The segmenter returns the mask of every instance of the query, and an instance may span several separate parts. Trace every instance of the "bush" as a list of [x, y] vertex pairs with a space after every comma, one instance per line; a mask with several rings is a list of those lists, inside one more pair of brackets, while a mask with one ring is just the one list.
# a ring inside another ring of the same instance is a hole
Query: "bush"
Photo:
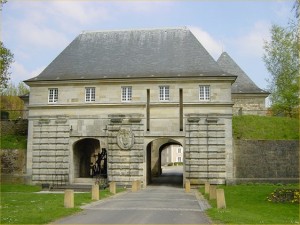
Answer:
[[300, 197], [299, 189], [288, 189], [281, 188], [277, 189], [268, 196], [267, 199], [270, 202], [286, 203], [287, 202], [294, 203], [298, 203], [299, 205], [299, 195]]

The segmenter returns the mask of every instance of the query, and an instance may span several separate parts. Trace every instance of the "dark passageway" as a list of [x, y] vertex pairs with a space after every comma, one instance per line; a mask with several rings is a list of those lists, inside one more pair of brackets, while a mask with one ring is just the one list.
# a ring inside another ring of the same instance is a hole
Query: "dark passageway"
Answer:
[[183, 185], [183, 166], [164, 166], [166, 167], [162, 167], [162, 173], [160, 176], [156, 177], [152, 177], [152, 179], [150, 185], [153, 186], [167, 186], [182, 187]]

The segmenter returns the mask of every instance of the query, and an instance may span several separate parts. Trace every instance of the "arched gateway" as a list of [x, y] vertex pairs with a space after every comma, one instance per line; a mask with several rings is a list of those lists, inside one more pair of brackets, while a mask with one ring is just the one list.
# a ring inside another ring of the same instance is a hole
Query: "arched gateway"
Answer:
[[123, 186], [128, 185], [135, 180], [141, 180], [145, 186], [151, 181], [151, 177], [160, 174], [160, 156], [163, 145], [178, 144], [184, 148], [183, 161], [184, 165], [183, 178], [190, 180], [192, 185], [198, 185], [208, 180], [212, 183], [221, 183], [230, 182], [233, 177], [232, 136], [232, 112], [231, 85], [237, 79], [234, 75], [224, 72], [196, 38], [190, 30], [185, 28], [114, 31], [83, 32], [38, 76], [26, 81], [30, 88], [29, 120], [27, 158], [27, 173], [34, 183], [74, 183], [81, 178], [91, 178], [92, 174], [90, 164], [94, 164], [93, 157], [105, 150], [106, 156], [107, 179]]

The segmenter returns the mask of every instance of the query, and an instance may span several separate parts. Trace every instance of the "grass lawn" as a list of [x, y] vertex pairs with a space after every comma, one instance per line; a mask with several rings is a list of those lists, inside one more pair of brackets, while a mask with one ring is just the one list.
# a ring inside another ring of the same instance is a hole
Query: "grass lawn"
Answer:
[[[216, 200], [211, 200], [209, 201], [212, 207], [206, 211], [208, 215], [215, 223], [246, 224], [292, 224], [299, 223], [299, 203], [276, 203], [270, 202], [266, 199], [276, 188], [299, 188], [298, 185], [281, 186], [269, 184], [252, 184], [246, 185], [224, 186], [218, 186], [218, 188], [223, 188], [225, 192], [226, 205], [226, 209], [216, 209]], [[204, 195], [204, 187], [199, 189], [203, 195]], [[207, 198], [208, 198], [208, 194], [204, 196]]]
[[[1, 184], [1, 224], [46, 224], [57, 219], [73, 214], [77, 212], [81, 211], [80, 206], [92, 202], [91, 197], [91, 193], [75, 193], [74, 199], [75, 203], [75, 207], [72, 209], [64, 208], [64, 194], [55, 194], [51, 193], [47, 194], [36, 193], [41, 189], [39, 186], [19, 185], [7, 185]], [[111, 195], [108, 190], [100, 190], [100, 199], [106, 198]], [[118, 191], [123, 191], [119, 189]]]
[[293, 118], [281, 117], [259, 116], [246, 115], [244, 116], [234, 116], [232, 121], [233, 131], [233, 137], [236, 139], [247, 139], [268, 140], [299, 140], [299, 119]]
[[1, 135], [1, 149], [26, 149], [27, 147], [27, 136], [15, 135]]

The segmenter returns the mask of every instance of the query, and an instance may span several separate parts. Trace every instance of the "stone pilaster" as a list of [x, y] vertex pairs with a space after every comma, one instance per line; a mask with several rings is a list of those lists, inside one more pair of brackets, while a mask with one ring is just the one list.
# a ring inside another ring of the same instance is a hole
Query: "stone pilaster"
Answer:
[[142, 115], [138, 114], [113, 114], [109, 116], [110, 121], [107, 127], [108, 141], [108, 177], [109, 181], [114, 181], [119, 185], [130, 186], [133, 180], [143, 180], [143, 174], [144, 152], [143, 145], [144, 147], [144, 126], [142, 122]]

